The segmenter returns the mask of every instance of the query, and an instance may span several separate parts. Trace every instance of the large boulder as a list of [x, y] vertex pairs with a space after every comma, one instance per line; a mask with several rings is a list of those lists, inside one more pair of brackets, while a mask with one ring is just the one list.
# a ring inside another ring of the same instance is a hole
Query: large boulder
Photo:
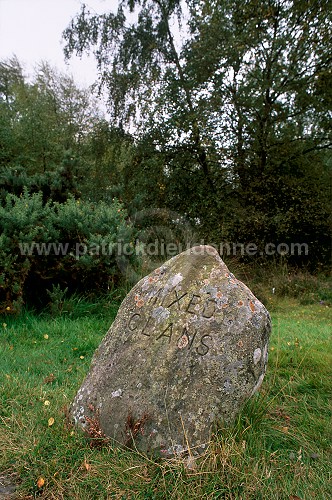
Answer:
[[190, 449], [200, 452], [209, 440], [212, 427], [219, 422], [228, 423], [234, 420], [243, 405], [260, 387], [266, 370], [271, 323], [269, 313], [246, 286], [232, 275], [213, 247], [197, 246], [176, 256], [137, 283], [124, 300], [112, 325], [93, 358], [91, 368], [71, 406], [72, 417], [79, 426], [88, 427], [93, 421], [108, 436], [125, 445], [135, 444], [138, 449], [146, 452], [153, 451], [168, 457]]

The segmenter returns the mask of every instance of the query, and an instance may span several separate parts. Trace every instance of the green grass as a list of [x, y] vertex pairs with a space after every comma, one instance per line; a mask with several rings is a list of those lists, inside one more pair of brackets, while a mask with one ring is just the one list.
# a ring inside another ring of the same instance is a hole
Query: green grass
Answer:
[[[295, 299], [275, 299], [273, 310], [273, 329], [270, 348], [269, 368], [260, 393], [248, 403], [232, 428], [217, 430], [206, 453], [190, 467], [178, 459], [166, 461], [149, 459], [137, 452], [114, 447], [108, 444], [99, 449], [91, 447], [91, 441], [67, 424], [66, 411], [89, 367], [92, 354], [109, 327], [116, 313], [117, 304], [108, 305], [104, 303], [85, 314], [59, 317], [41, 316], [26, 313], [18, 318], [8, 317], [0, 321], [0, 372], [1, 388], [0, 411], [0, 471], [14, 476], [19, 484], [19, 498], [62, 499], [161, 499], [241, 499], [245, 500], [276, 499], [332, 499], [331, 476], [331, 411], [332, 363], [331, 354], [332, 308], [322, 304], [302, 305]], [[36, 481], [42, 477], [46, 483], [40, 489]], [[49, 418], [54, 418], [54, 425], [49, 425]]]

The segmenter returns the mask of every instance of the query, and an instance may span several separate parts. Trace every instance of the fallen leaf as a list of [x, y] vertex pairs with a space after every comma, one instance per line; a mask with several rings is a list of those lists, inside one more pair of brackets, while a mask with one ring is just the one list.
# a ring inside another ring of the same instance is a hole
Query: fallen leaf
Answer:
[[282, 432], [287, 433], [288, 433], [288, 429], [290, 428], [287, 427], [282, 427]]
[[53, 425], [55, 421], [53, 417], [50, 417], [48, 420], [48, 426], [52, 426]]
[[87, 463], [86, 459], [84, 459], [83, 466], [87, 472], [88, 471], [91, 469], [91, 465], [88, 463]]
[[45, 334], [44, 336], [44, 340], [45, 338], [46, 340], [49, 338], [48, 334]]
[[84, 355], [83, 357], [81, 354], [80, 359], [84, 359]]
[[38, 488], [42, 488], [44, 486], [45, 482], [45, 481], [43, 477], [39, 477], [37, 481], [37, 486]]
[[49, 406], [50, 405], [50, 401], [46, 400], [45, 399], [44, 404], [45, 406]]
[[54, 382], [56, 379], [56, 378], [52, 372], [51, 374], [46, 377], [45, 378], [43, 382], [45, 384]]

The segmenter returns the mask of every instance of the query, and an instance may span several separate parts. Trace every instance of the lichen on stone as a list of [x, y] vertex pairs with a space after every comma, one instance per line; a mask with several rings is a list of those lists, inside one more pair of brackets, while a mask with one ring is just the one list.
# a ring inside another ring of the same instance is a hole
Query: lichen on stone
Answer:
[[71, 412], [77, 424], [83, 426], [85, 417], [93, 417], [91, 407], [97, 408], [101, 427], [104, 433], [118, 442], [127, 443], [126, 421], [136, 422], [140, 429], [135, 438], [135, 444], [141, 451], [159, 453], [163, 456], [184, 453], [188, 444], [199, 453], [209, 440], [211, 430], [216, 422], [222, 421], [226, 424], [234, 420], [248, 398], [258, 390], [264, 378], [268, 355], [268, 344], [271, 324], [268, 312], [247, 287], [231, 274], [213, 247], [202, 246], [193, 248], [174, 257], [137, 283], [123, 301], [116, 319], [94, 355], [90, 370], [71, 406]]

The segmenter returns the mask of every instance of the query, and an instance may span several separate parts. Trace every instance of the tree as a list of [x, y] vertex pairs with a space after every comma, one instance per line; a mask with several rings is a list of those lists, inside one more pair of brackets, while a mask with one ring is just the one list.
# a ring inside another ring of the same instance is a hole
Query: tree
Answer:
[[16, 56], [12, 56], [14, 57], [1, 61], [0, 62], [0, 101], [9, 104], [13, 96], [14, 91], [15, 87], [22, 85], [24, 82], [24, 76], [23, 69], [19, 61]]
[[329, 35], [331, 17], [327, 2], [299, 2], [273, 1], [217, 2], [191, 2], [191, 38], [186, 47], [191, 74], [196, 81], [211, 90], [205, 101], [210, 114], [209, 124], [216, 140], [224, 147], [224, 161], [230, 158], [238, 197], [241, 204], [229, 226], [234, 236], [241, 239], [245, 237], [258, 241], [288, 241], [301, 238], [311, 244], [311, 248], [328, 250], [329, 184], [330, 166], [326, 153], [332, 148], [331, 121], [329, 98], [331, 91], [327, 83], [331, 75], [331, 43]]
[[[332, 144], [328, 119], [329, 109], [322, 104], [322, 97], [317, 90], [317, 81], [331, 78], [330, 63], [331, 63], [329, 29], [330, 16], [327, 2], [310, 2], [266, 1], [228, 2], [216, 0], [212, 2], [191, 2], [191, 29], [192, 37], [186, 48], [190, 69], [194, 79], [210, 89], [208, 97], [211, 129], [218, 131], [216, 139], [225, 144], [225, 137], [230, 140], [230, 149], [236, 172], [243, 188], [248, 182], [248, 174], [262, 175], [269, 164], [273, 163], [275, 157], [279, 155], [279, 165], [311, 151], [330, 148]], [[213, 51], [207, 49], [214, 43]], [[288, 142], [292, 142], [291, 153]], [[231, 126], [231, 132], [224, 128]], [[324, 84], [325, 93], [328, 87]]]
[[[207, 191], [214, 193], [216, 200], [220, 182], [213, 180], [213, 174], [219, 179], [225, 175], [220, 171], [211, 172], [209, 156], [215, 162], [215, 149], [209, 137], [203, 134], [204, 127], [199, 123], [198, 117], [200, 113], [192, 87], [192, 83], [184, 71], [184, 65], [174, 36], [174, 23], [181, 20], [181, 6], [179, 0], [171, 1], [148, 0], [141, 3], [137, 16], [137, 22], [128, 23], [130, 14], [134, 14], [139, 3], [128, 1], [120, 1], [117, 13], [109, 13], [101, 15], [92, 15], [83, 4], [81, 12], [63, 34], [67, 44], [65, 50], [67, 58], [74, 52], [80, 55], [93, 47], [99, 69], [100, 87], [106, 86], [109, 94], [108, 103], [114, 125], [125, 126], [134, 124], [141, 133], [140, 138], [142, 145], [159, 160], [152, 161], [144, 154], [136, 164], [138, 175], [157, 161], [170, 173], [175, 171], [196, 176], [195, 186], [200, 188], [200, 206], [209, 205], [204, 195]], [[170, 180], [169, 187], [174, 183], [169, 177], [165, 181]], [[182, 192], [178, 201], [183, 201]]]
[[77, 196], [79, 192], [78, 182], [83, 176], [83, 171], [89, 169], [89, 164], [84, 162], [83, 153], [87, 139], [93, 128], [102, 116], [94, 99], [92, 99], [88, 90], [79, 89], [74, 83], [72, 78], [61, 74], [47, 63], [40, 63], [31, 81], [27, 81], [17, 60], [13, 59], [0, 64], [0, 178], [1, 197], [4, 201], [7, 191], [20, 196], [25, 185], [33, 192], [43, 191], [45, 200], [51, 197], [62, 202], [70, 193]]
[[[187, 39], [181, 46], [175, 38], [176, 17], [179, 25], [184, 19], [181, 8], [184, 4], [174, 0], [120, 1], [117, 14], [91, 15], [85, 6], [64, 33], [67, 56], [93, 49], [98, 62], [100, 85], [108, 88], [113, 120], [125, 125], [135, 118], [140, 139], [154, 158], [159, 158], [162, 166], [165, 203], [196, 221], [203, 235], [210, 237], [261, 241], [290, 241], [294, 236], [304, 234], [308, 242], [327, 251], [328, 219], [329, 215], [327, 182], [331, 166], [327, 154], [332, 147], [330, 114], [331, 94], [331, 14], [327, 1], [267, 0], [260, 2], [256, 0], [190, 0], [186, 1]], [[143, 165], [153, 164], [146, 156], [138, 166], [137, 178]], [[303, 210], [303, 202], [312, 209]]]

